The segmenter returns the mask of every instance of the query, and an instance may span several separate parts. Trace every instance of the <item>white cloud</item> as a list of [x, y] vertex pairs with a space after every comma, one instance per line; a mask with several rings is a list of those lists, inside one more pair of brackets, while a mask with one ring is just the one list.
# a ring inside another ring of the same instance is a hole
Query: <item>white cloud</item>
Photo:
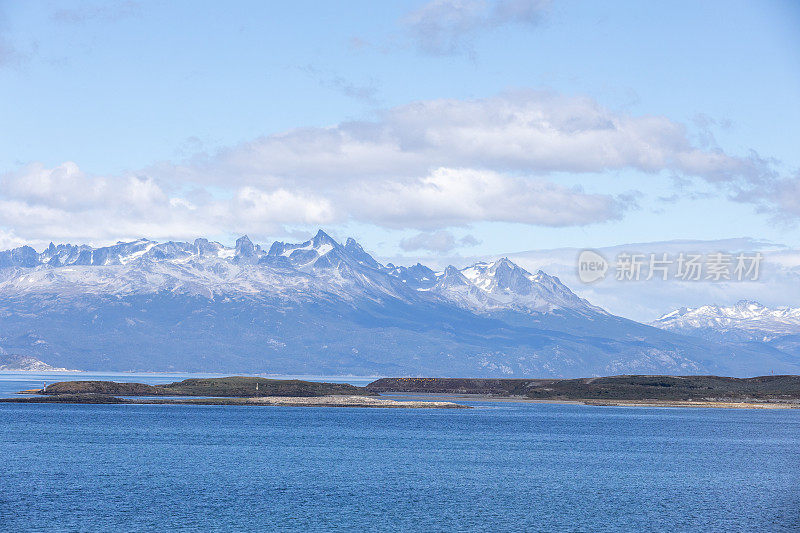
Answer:
[[351, 206], [352, 212], [361, 219], [391, 227], [437, 228], [483, 221], [516, 222], [547, 226], [561, 226], [582, 225], [619, 218], [626, 205], [608, 195], [588, 194], [574, 188], [568, 188], [544, 181], [509, 177], [492, 171], [465, 169], [439, 168], [426, 177], [416, 180], [367, 183], [353, 190], [351, 194], [354, 201]]
[[784, 222], [796, 221], [800, 216], [800, 171], [791, 177], [776, 177], [771, 180], [762, 182], [751, 187], [740, 187], [734, 191], [733, 199], [742, 202], [748, 202], [756, 204], [761, 212], [770, 213], [775, 221]]
[[394, 228], [435, 228], [487, 220], [513, 221], [552, 226], [584, 224], [618, 218], [625, 205], [609, 196], [588, 194], [542, 181], [514, 178], [490, 171], [440, 168], [421, 179], [402, 180], [329, 182], [312, 193], [300, 186], [264, 188], [248, 185], [233, 188], [225, 197], [194, 189], [185, 194], [165, 188], [153, 178], [136, 175], [117, 177], [91, 176], [81, 171], [74, 162], [66, 162], [52, 169], [37, 163], [0, 177], [0, 227], [15, 228], [21, 236], [36, 240], [61, 238], [114, 239], [125, 237], [178, 238], [226, 233], [249, 233], [253, 235], [284, 233], [287, 225], [322, 226], [353, 220]]
[[[190, 194], [188, 198], [166, 189], [151, 177], [136, 176], [102, 177], [84, 174], [74, 162], [66, 162], [54, 168], [46, 168], [40, 164], [29, 165], [19, 171], [0, 176], [0, 228], [13, 228], [15, 234], [29, 241], [37, 241], [62, 238], [100, 241], [134, 237], [171, 238], [221, 234], [230, 232], [263, 235], [279, 232], [285, 224], [327, 224], [334, 221], [334, 211], [329, 201], [303, 192], [280, 189], [266, 191], [247, 186], [236, 189], [229, 198], [217, 198], [210, 194]], [[5, 233], [0, 233], [1, 241], [8, 240]]]
[[423, 232], [401, 240], [399, 244], [401, 249], [407, 251], [426, 250], [431, 251], [446, 252], [456, 248], [456, 241], [455, 237], [450, 231], [444, 230], [439, 230], [432, 232]]
[[474, 246], [481, 243], [473, 236], [468, 234], [458, 240], [449, 230], [439, 230], [430, 232], [421, 232], [415, 235], [401, 240], [399, 244], [401, 249], [405, 251], [410, 251], [425, 250], [439, 253], [450, 251], [459, 246]]
[[268, 192], [245, 186], [238, 191], [232, 204], [237, 219], [244, 223], [256, 223], [260, 222], [273, 223], [289, 222], [316, 225], [333, 223], [336, 219], [334, 207], [328, 199], [302, 195], [283, 189]]
[[732, 156], [717, 149], [702, 149], [692, 144], [685, 126], [660, 116], [636, 116], [611, 111], [589, 98], [565, 96], [547, 92], [522, 91], [484, 99], [422, 101], [389, 109], [372, 122], [347, 122], [325, 128], [296, 129], [268, 136], [225, 149], [213, 155], [203, 155], [179, 166], [164, 164], [152, 169], [153, 173], [201, 182], [242, 183], [263, 186], [281, 186], [291, 182], [317, 183], [327, 180], [368, 180], [390, 178], [419, 178], [439, 167], [484, 169], [521, 175], [540, 175], [552, 172], [597, 173], [609, 170], [632, 169], [651, 174], [663, 171], [718, 182], [741, 180], [751, 182], [762, 178], [769, 171], [768, 163], [754, 154], [743, 157]]
[[0, 229], [13, 230], [17, 237], [27, 239], [115, 239], [128, 237], [175, 238], [233, 233], [272, 236], [289, 231], [292, 226], [329, 225], [352, 221], [392, 228], [412, 228], [429, 232], [484, 221], [510, 222], [546, 226], [577, 226], [619, 219], [631, 204], [630, 197], [593, 193], [547, 181], [546, 174], [555, 172], [576, 174], [631, 169], [656, 179], [656, 174], [702, 179], [734, 195], [734, 199], [757, 204], [762, 210], [800, 216], [798, 179], [777, 179], [769, 162], [752, 153], [742, 158], [692, 144], [685, 126], [660, 116], [636, 116], [610, 111], [589, 98], [525, 91], [484, 99], [423, 101], [386, 110], [372, 122], [347, 122], [329, 127], [289, 130], [230, 147], [215, 154], [200, 154], [180, 164], [162, 163], [133, 174], [118, 176], [90, 176], [70, 161], [51, 169], [36, 163], [0, 177]]
[[550, 2], [545, 0], [432, 0], [406, 15], [401, 22], [414, 40], [418, 48], [424, 52], [438, 55], [470, 52], [473, 39], [482, 31], [513, 24], [532, 25], [539, 23], [545, 13]]
[[0, 228], [0, 250], [5, 250], [15, 248], [24, 245], [29, 241], [18, 237], [11, 231], [5, 231]]

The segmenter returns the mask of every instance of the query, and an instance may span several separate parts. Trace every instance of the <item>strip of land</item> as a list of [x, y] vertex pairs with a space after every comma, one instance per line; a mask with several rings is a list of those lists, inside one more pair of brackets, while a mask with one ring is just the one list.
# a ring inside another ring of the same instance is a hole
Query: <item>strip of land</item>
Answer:
[[713, 376], [662, 376], [629, 375], [572, 379], [414, 378], [382, 378], [362, 387], [347, 384], [273, 379], [253, 377], [198, 378], [162, 385], [105, 381], [74, 381], [55, 383], [41, 389], [23, 391], [23, 396], [1, 399], [0, 402], [51, 403], [136, 404], [329, 406], [346, 407], [460, 408], [459, 401], [504, 401], [581, 404], [599, 406], [702, 407], [768, 409], [800, 408], [800, 376], [789, 375], [736, 378]]
[[367, 396], [377, 396], [376, 392], [360, 387], [344, 383], [315, 382], [299, 380], [286, 380], [255, 377], [232, 376], [217, 378], [194, 378], [162, 385], [149, 385], [140, 383], [105, 381], [69, 381], [50, 384], [43, 390], [26, 391], [47, 395], [82, 394], [97, 394], [123, 396], [193, 396], [226, 397], [255, 397], [278, 396], [313, 397], [332, 395]]
[[346, 384], [233, 376], [222, 378], [195, 378], [163, 385], [106, 381], [74, 381], [54, 383], [42, 389], [21, 391], [22, 396], [0, 399], [0, 402], [29, 403], [95, 404], [164, 404], [197, 405], [355, 407], [384, 408], [467, 408], [449, 401], [397, 401], [385, 398], [378, 398], [379, 394], [362, 387]]
[[569, 379], [493, 379], [471, 378], [382, 378], [368, 385], [366, 389], [384, 394], [409, 393], [442, 400], [520, 401], [548, 403], [573, 403], [608, 406], [651, 406], [749, 408], [769, 409], [782, 408], [800, 408], [800, 376], [789, 375], [740, 378], [713, 376], [663, 376], [628, 375], [604, 377]]
[[57, 395], [45, 395], [22, 398], [1, 398], [0, 402], [11, 403], [99, 404], [175, 405], [275, 406], [314, 407], [338, 407], [439, 409], [464, 408], [469, 407], [446, 401], [433, 401], [397, 400], [365, 396], [334, 395], [309, 397], [289, 396], [231, 397], [178, 398], [143, 397], [125, 398], [101, 394], [61, 394]]

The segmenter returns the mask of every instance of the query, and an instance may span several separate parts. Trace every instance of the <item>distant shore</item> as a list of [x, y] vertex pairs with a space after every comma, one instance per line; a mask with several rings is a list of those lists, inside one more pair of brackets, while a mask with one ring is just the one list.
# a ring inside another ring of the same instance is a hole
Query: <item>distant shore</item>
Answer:
[[747, 378], [708, 376], [622, 375], [618, 376], [566, 379], [428, 378], [382, 378], [366, 386], [368, 390], [387, 395], [403, 394], [407, 397], [484, 401], [503, 401], [575, 404], [598, 406], [701, 407], [763, 409], [787, 409], [800, 408], [800, 376], [786, 375], [775, 375]]
[[457, 403], [468, 401], [508, 403], [527, 403], [619, 407], [723, 408], [728, 409], [800, 409], [800, 403], [776, 402], [709, 401], [616, 400], [580, 399], [532, 399], [521, 397], [503, 397], [475, 394], [444, 395], [435, 394], [405, 395], [401, 396], [387, 395], [381, 397], [338, 395], [310, 397], [267, 396], [255, 397], [162, 398], [150, 397], [123, 398], [99, 394], [40, 395], [38, 389], [20, 392], [26, 395], [13, 398], [0, 398], [0, 403], [75, 404], [179, 405], [272, 406], [311, 407], [409, 408], [420, 409], [460, 409], [473, 407]]
[[41, 388], [20, 391], [16, 397], [0, 399], [3, 403], [121, 404], [165, 404], [198, 405], [377, 407], [386, 408], [463, 408], [462, 402], [506, 402], [563, 404], [617, 407], [658, 407], [752, 409], [800, 409], [800, 376], [787, 375], [740, 378], [713, 376], [696, 376], [622, 375], [618, 376], [566, 379], [432, 378], [415, 377], [381, 378], [363, 386], [341, 383], [241, 376], [190, 378], [170, 383], [154, 385], [124, 381], [61, 381]]
[[129, 382], [101, 381], [67, 381], [49, 384], [41, 388], [20, 391], [16, 397], [0, 399], [3, 403], [68, 404], [134, 404], [145, 405], [162, 404], [195, 405], [271, 406], [360, 407], [379, 408], [420, 408], [437, 409], [466, 407], [445, 401], [398, 401], [379, 397], [379, 394], [366, 388], [345, 383], [313, 382], [301, 380], [280, 380], [256, 377], [238, 376], [209, 378], [191, 378], [172, 383], [157, 385]]
[[407, 394], [398, 395], [389, 393], [382, 396], [386, 398], [422, 401], [449, 401], [456, 402], [463, 401], [513, 403], [600, 406], [617, 407], [684, 407], [707, 408], [750, 409], [800, 409], [800, 402], [748, 401], [730, 401], [726, 400], [714, 401], [699, 400], [675, 401], [653, 400], [606, 400], [586, 398], [580, 399], [535, 399], [519, 396], [498, 396], [482, 394], [437, 394], [433, 393]]
[[34, 391], [22, 391], [33, 396], [10, 398], [0, 398], [1, 403], [69, 404], [121, 404], [144, 405], [214, 405], [237, 406], [282, 406], [305, 407], [342, 407], [387, 408], [460, 409], [470, 407], [446, 401], [417, 401], [413, 400], [403, 401], [369, 396], [333, 395], [306, 397], [274, 396], [248, 397], [171, 398], [147, 397], [123, 398], [101, 394], [81, 394], [41, 395]]

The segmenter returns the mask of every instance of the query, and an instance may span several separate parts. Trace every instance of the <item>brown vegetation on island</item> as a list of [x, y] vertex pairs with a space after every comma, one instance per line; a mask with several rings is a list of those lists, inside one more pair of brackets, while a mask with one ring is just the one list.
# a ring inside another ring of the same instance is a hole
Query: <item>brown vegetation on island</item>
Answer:
[[414, 393], [464, 394], [543, 400], [629, 400], [690, 401], [750, 401], [800, 403], [800, 376], [791, 375], [738, 378], [714, 376], [686, 376], [624, 375], [619, 376], [570, 379], [503, 379], [481, 378], [382, 378], [366, 386], [368, 390], [381, 393], [393, 392]]

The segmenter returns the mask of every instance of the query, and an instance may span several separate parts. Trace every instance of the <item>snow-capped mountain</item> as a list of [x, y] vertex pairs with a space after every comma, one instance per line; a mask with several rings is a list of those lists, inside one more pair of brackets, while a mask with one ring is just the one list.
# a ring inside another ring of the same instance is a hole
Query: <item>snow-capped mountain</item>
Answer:
[[6, 354], [0, 349], [0, 371], [15, 371], [38, 372], [67, 372], [71, 370], [64, 368], [57, 368], [50, 365], [33, 357], [13, 354]]
[[459, 271], [452, 266], [438, 273], [419, 264], [411, 267], [382, 266], [351, 237], [343, 247], [321, 229], [311, 240], [296, 244], [274, 242], [267, 252], [244, 236], [238, 239], [233, 248], [203, 239], [187, 242], [158, 243], [145, 239], [99, 248], [69, 245], [51, 245], [40, 254], [28, 246], [0, 253], [0, 294], [41, 293], [147, 294], [165, 291], [202, 295], [210, 297], [243, 294], [287, 296], [314, 293], [334, 293], [343, 298], [366, 295], [411, 299], [424, 292], [480, 312], [502, 309], [513, 309], [540, 312], [564, 309], [596, 313], [605, 312], [579, 298], [558, 280], [540, 271], [534, 276], [505, 258], [492, 263], [480, 263]]
[[427, 291], [461, 306], [479, 312], [489, 312], [501, 310], [512, 310], [530, 313], [547, 313], [560, 310], [589, 314], [607, 314], [604, 310], [577, 296], [556, 277], [550, 276], [540, 270], [534, 275], [505, 258], [492, 262], [480, 262], [460, 270], [451, 265], [439, 273], [419, 263], [410, 267], [397, 266], [390, 264], [386, 267], [389, 273], [418, 291]]
[[232, 248], [200, 238], [192, 242], [156, 242], [144, 239], [96, 248], [84, 245], [52, 244], [40, 253], [29, 246], [0, 252], [0, 349], [45, 360], [57, 366], [98, 370], [156, 370], [380, 375], [571, 376], [629, 373], [717, 373], [743, 375], [778, 370], [800, 372], [798, 361], [781, 352], [764, 355], [744, 346], [736, 349], [664, 331], [614, 316], [578, 297], [557, 278], [540, 271], [533, 275], [507, 259], [437, 272], [421, 264], [411, 266], [381, 265], [352, 238], [343, 245], [321, 231], [303, 243], [276, 242], [265, 248], [241, 236]]
[[653, 322], [654, 326], [667, 330], [681, 333], [736, 341], [747, 340], [768, 342], [778, 337], [800, 334], [800, 308], [781, 307], [777, 308], [769, 308], [757, 302], [742, 300], [731, 306], [708, 305], [695, 308], [682, 308], [666, 314]]
[[331, 293], [343, 298], [367, 294], [397, 296], [398, 282], [381, 270], [362, 264], [363, 259], [356, 258], [321, 230], [313, 239], [299, 244], [274, 243], [267, 252], [244, 236], [238, 239], [232, 248], [204, 239], [197, 239], [193, 243], [179, 242], [158, 243], [144, 239], [101, 248], [67, 245], [52, 245], [40, 254], [27, 247], [0, 253], [0, 294], [46, 293], [63, 295], [78, 294], [117, 295], [150, 294], [165, 292], [216, 297], [251, 295], [301, 299]]
[[540, 270], [536, 274], [532, 274], [505, 258], [489, 263], [477, 263], [460, 271], [470, 283], [486, 293], [490, 297], [486, 305], [495, 308], [508, 308], [546, 313], [556, 310], [569, 310], [587, 314], [606, 313], [602, 309], [577, 296], [556, 277], [552, 277]]

